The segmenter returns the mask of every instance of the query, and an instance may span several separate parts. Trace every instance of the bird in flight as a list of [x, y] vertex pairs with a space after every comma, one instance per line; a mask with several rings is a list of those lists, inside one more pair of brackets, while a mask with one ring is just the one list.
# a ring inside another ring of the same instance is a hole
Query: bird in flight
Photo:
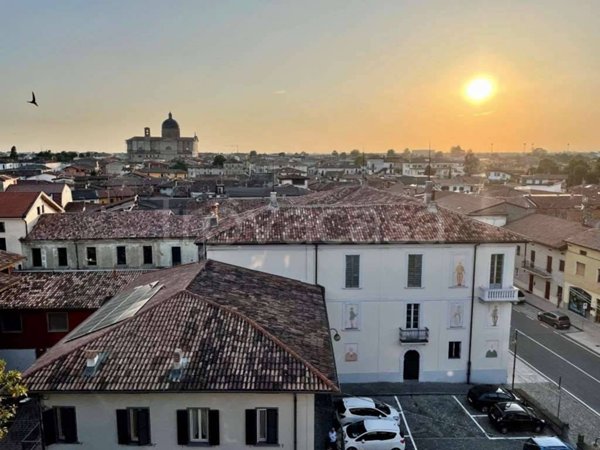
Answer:
[[30, 103], [38, 107], [39, 107], [39, 106], [36, 101], [35, 93], [33, 91], [32, 94], [32, 100], [27, 102], [28, 103]]

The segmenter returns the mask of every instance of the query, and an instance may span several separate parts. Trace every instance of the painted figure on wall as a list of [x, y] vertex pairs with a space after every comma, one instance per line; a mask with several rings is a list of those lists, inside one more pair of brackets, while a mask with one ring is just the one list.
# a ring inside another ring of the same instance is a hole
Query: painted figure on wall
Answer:
[[357, 348], [357, 344], [346, 344], [345, 349], [345, 361], [348, 362], [356, 362], [358, 359]]
[[452, 306], [450, 320], [450, 328], [459, 328], [463, 326], [463, 305], [459, 303], [454, 303]]
[[491, 319], [491, 324], [494, 328], [495, 327], [498, 325], [499, 315], [498, 305], [494, 305], [491, 311], [491, 315], [490, 313]]
[[486, 352], [485, 357], [488, 358], [497, 358], [498, 356], [497, 350], [498, 342], [496, 341], [489, 341], [487, 342], [488, 346], [487, 345], [488, 349]]
[[465, 269], [462, 263], [462, 261], [459, 261], [455, 268], [456, 280], [456, 286], [464, 286], [464, 279]]
[[346, 304], [344, 307], [344, 321], [343, 328], [349, 330], [359, 330], [359, 304]]

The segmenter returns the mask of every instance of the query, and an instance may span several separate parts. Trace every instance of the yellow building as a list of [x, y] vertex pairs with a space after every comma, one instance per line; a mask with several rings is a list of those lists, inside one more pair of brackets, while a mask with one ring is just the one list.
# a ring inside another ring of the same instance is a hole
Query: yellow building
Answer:
[[565, 280], [565, 290], [568, 300], [568, 308], [572, 311], [600, 322], [600, 229], [590, 229], [584, 232], [577, 234], [567, 239], [568, 248], [566, 257]]

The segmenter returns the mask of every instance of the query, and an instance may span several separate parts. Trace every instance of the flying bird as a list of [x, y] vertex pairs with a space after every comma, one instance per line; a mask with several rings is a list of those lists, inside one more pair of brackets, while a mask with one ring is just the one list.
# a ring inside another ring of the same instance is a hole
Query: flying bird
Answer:
[[36, 106], [36, 107], [40, 107], [39, 106], [36, 101], [35, 93], [33, 91], [32, 93], [32, 100], [27, 102], [28, 103], [30, 103]]

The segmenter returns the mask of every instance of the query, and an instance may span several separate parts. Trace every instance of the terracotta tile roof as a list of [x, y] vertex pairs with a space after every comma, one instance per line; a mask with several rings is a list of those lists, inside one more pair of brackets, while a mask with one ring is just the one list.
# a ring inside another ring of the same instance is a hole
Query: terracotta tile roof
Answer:
[[341, 205], [345, 204], [350, 205], [391, 204], [406, 201], [407, 197], [399, 194], [374, 188], [366, 185], [352, 185], [313, 193], [299, 198], [287, 199], [290, 204], [299, 205]]
[[390, 204], [355, 205], [298, 206], [263, 207], [239, 216], [223, 220], [216, 228], [208, 229], [204, 237], [209, 244], [273, 244], [296, 243], [341, 243], [364, 244], [391, 243], [438, 242], [460, 243], [467, 242], [523, 242], [522, 238], [509, 231], [479, 222], [459, 214], [440, 209], [436, 212], [429, 212], [424, 204], [413, 199], [406, 198], [401, 202]]
[[440, 206], [455, 212], [463, 214], [471, 214], [483, 209], [498, 205], [504, 202], [503, 199], [487, 197], [473, 194], [455, 193], [450, 193], [450, 195], [446, 195], [436, 200]]
[[520, 219], [512, 222], [503, 227], [527, 238], [532, 241], [537, 242], [550, 247], [557, 248], [566, 247], [566, 239], [572, 236], [587, 230], [587, 228], [579, 223], [551, 216], [540, 214], [532, 214]]
[[0, 293], [7, 288], [14, 284], [18, 281], [17, 277], [14, 276], [3, 272], [0, 272]]
[[13, 272], [11, 276], [16, 281], [0, 293], [0, 309], [97, 309], [123, 287], [145, 273], [140, 271], [65, 271], [63, 272]]
[[27, 213], [40, 194], [39, 192], [0, 192], [0, 218], [23, 218]]
[[595, 250], [600, 250], [600, 230], [596, 228], [592, 228], [572, 236], [566, 239], [566, 242], [584, 247]]
[[[321, 287], [212, 261], [207, 261], [145, 274], [124, 290], [153, 281], [165, 285], [135, 315], [116, 324], [87, 335], [70, 340], [68, 335], [39, 359], [25, 373], [25, 381], [31, 391], [245, 391], [337, 391], [337, 381], [323, 294]], [[179, 347], [189, 361], [183, 370], [180, 381], [169, 381], [173, 353]], [[93, 376], [84, 375], [86, 350], [97, 350], [107, 355]]]
[[83, 213], [61, 214], [53, 214], [42, 216], [25, 239], [30, 241], [43, 240], [71, 240], [75, 239], [86, 240], [103, 239], [152, 238], [180, 238], [197, 236], [203, 229], [206, 223], [203, 218], [191, 215], [174, 216], [170, 211], [160, 210], [158, 211], [115, 211], [93, 214]]
[[13, 267], [18, 263], [26, 258], [22, 255], [6, 251], [0, 250], [0, 270], [3, 270], [9, 267]]

